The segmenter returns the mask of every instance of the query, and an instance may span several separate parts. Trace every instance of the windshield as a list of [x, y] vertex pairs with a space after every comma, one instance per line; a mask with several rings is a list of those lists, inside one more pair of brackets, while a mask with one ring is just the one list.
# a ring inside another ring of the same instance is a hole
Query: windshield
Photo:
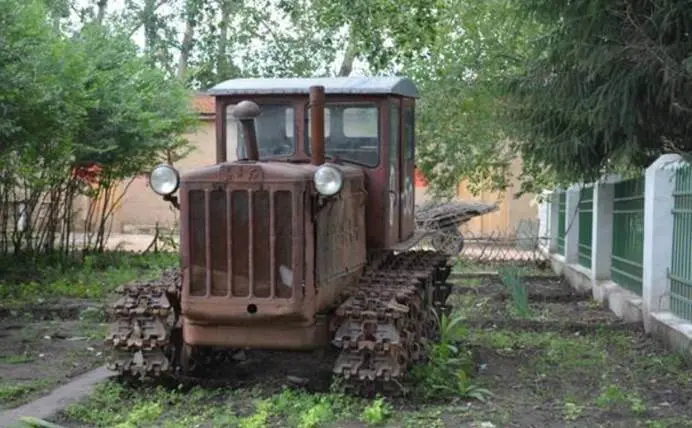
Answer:
[[[259, 157], [264, 158], [279, 156], [288, 156], [294, 153], [295, 144], [294, 127], [294, 108], [289, 105], [260, 105], [262, 113], [255, 121], [255, 126], [258, 143]], [[236, 105], [229, 105], [226, 109], [226, 125], [227, 153], [236, 153], [238, 159], [246, 158], [246, 148], [241, 123], [231, 116], [232, 108]]]
[[[371, 167], [377, 166], [379, 159], [379, 142], [378, 109], [375, 104], [330, 103], [325, 106], [325, 155], [330, 156], [336, 156], [345, 161], [349, 161]], [[311, 132], [309, 107], [307, 113], [308, 122], [305, 147], [306, 152], [310, 155]]]

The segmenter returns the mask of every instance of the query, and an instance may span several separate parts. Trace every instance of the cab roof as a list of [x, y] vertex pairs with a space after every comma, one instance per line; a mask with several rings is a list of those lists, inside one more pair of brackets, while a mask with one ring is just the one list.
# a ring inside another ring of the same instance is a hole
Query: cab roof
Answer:
[[418, 91], [413, 81], [405, 77], [335, 77], [313, 78], [247, 78], [231, 79], [218, 84], [207, 91], [207, 95], [218, 96], [249, 95], [275, 95], [308, 94], [310, 86], [319, 85], [324, 86], [326, 94], [349, 95], [395, 95], [414, 98], [418, 98]]

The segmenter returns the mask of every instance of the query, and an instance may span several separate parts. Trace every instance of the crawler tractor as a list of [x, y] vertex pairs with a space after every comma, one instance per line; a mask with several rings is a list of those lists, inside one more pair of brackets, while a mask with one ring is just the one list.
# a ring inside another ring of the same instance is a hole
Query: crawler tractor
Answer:
[[[211, 88], [216, 107], [216, 164], [179, 172], [167, 163], [154, 168], [149, 177], [151, 189], [179, 208], [181, 265], [157, 281], [123, 285], [114, 308], [114, 320], [106, 341], [112, 355], [108, 366], [121, 374], [139, 378], [191, 372], [202, 363], [203, 349], [311, 350], [331, 346], [338, 348], [333, 374], [359, 384], [394, 381], [403, 377], [412, 365], [423, 358], [425, 343], [437, 334], [437, 315], [447, 311], [449, 255], [442, 252], [414, 249], [427, 232], [416, 228], [414, 213], [414, 112], [417, 89], [411, 80], [391, 77], [343, 78], [233, 79]], [[235, 153], [237, 160], [229, 161], [228, 153]]]

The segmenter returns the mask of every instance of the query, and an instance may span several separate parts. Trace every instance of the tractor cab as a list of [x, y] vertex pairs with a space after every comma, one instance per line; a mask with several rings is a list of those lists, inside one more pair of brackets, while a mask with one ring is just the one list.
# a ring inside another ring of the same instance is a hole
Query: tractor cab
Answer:
[[320, 86], [324, 88], [323, 119], [323, 147], [317, 147], [323, 152], [326, 162], [362, 167], [367, 179], [367, 197], [366, 215], [368, 247], [391, 248], [414, 237], [414, 113], [417, 90], [411, 79], [397, 77], [339, 77], [335, 78], [253, 78], [228, 80], [213, 87], [207, 92], [216, 97], [216, 133], [217, 163], [248, 159], [246, 134], [234, 111], [241, 102], [249, 100], [259, 105], [260, 115], [254, 120], [259, 162], [310, 163], [314, 157], [313, 129], [310, 99], [310, 87]]

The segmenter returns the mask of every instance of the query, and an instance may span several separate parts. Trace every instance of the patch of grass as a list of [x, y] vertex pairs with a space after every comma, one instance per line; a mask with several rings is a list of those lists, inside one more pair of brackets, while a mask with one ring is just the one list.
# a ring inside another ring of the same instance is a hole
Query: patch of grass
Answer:
[[604, 388], [595, 400], [595, 403], [599, 408], [612, 410], [612, 409], [625, 406], [625, 407], [629, 407], [630, 411], [635, 414], [643, 414], [646, 410], [646, 406], [644, 402], [641, 398], [638, 393], [630, 391], [628, 392], [623, 390], [617, 385], [611, 384]]
[[[62, 417], [70, 421], [96, 427], [162, 426], [171, 428], [188, 427], [203, 421], [212, 422], [212, 426], [224, 426], [244, 428], [267, 428], [280, 425], [301, 428], [314, 428], [322, 426], [329, 422], [355, 418], [359, 415], [366, 414], [372, 423], [386, 419], [391, 408], [384, 402], [375, 402], [368, 407], [366, 401], [336, 393], [312, 394], [287, 388], [276, 394], [262, 397], [262, 391], [218, 389], [209, 390], [196, 387], [188, 391], [165, 389], [161, 387], [130, 389], [115, 382], [106, 382], [92, 396], [81, 402], [70, 406], [62, 413]], [[191, 407], [195, 409], [193, 417], [190, 411]], [[129, 425], [138, 421], [141, 425]]]
[[563, 408], [563, 415], [565, 420], [570, 421], [574, 421], [581, 417], [584, 411], [584, 406], [576, 404], [572, 402], [565, 402]]
[[46, 389], [49, 383], [47, 380], [34, 380], [33, 381], [21, 382], [13, 381], [12, 383], [0, 382], [0, 407], [6, 407], [10, 408], [23, 403], [35, 394]]
[[484, 272], [492, 273], [499, 272], [500, 269], [510, 267], [517, 269], [521, 272], [522, 275], [541, 276], [553, 276], [554, 274], [551, 269], [540, 267], [538, 264], [530, 262], [517, 262], [513, 263], [504, 261], [505, 262], [493, 261], [480, 261], [461, 258], [454, 264], [452, 272], [456, 273], [465, 274]]
[[376, 399], [364, 408], [360, 416], [361, 421], [369, 425], [380, 425], [390, 418], [392, 413], [392, 409], [390, 405], [384, 401], [382, 397]]
[[163, 269], [178, 265], [178, 253], [163, 252], [142, 254], [130, 252], [119, 252], [115, 251], [89, 255], [76, 254], [65, 256], [47, 256], [19, 259], [12, 257], [0, 260], [0, 300], [4, 306], [11, 307], [33, 302], [40, 302], [51, 299], [64, 298], [102, 299], [119, 285], [137, 279], [155, 278]]
[[25, 352], [25, 353], [18, 355], [12, 355], [0, 356], [0, 363], [11, 364], [18, 364], [16, 365], [23, 364], [33, 362], [33, 358], [29, 354]]

